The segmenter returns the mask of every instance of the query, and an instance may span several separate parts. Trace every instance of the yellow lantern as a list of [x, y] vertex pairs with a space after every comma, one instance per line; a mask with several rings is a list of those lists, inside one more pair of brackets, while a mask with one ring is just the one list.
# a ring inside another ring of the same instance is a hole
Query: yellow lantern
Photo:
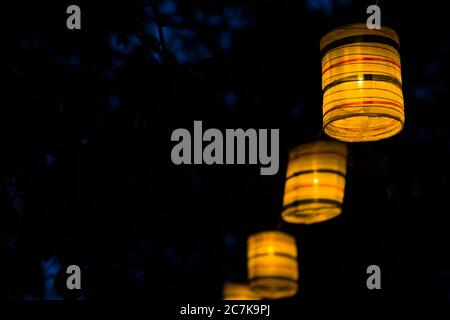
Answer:
[[298, 289], [298, 269], [296, 239], [286, 233], [275, 231], [268, 232], [262, 232], [252, 235], [248, 239], [247, 256], [249, 285], [251, 289], [262, 297], [272, 299], [286, 298], [295, 295]]
[[322, 56], [323, 125], [324, 130], [327, 135], [339, 140], [349, 142], [360, 142], [381, 140], [393, 136], [402, 130], [405, 121], [400, 58], [399, 51], [399, 38], [393, 29], [385, 28], [369, 30], [365, 24], [353, 24], [333, 30], [324, 36], [321, 40], [320, 45]]
[[223, 300], [261, 300], [261, 297], [252, 291], [247, 284], [244, 284], [228, 282], [224, 285], [223, 292]]
[[291, 150], [289, 154], [289, 161], [287, 169], [286, 178], [282, 217], [286, 222], [295, 223], [312, 224], [330, 219], [340, 214], [344, 196], [346, 169], [347, 149], [345, 144], [339, 142], [329, 141], [317, 141], [317, 142], [301, 145]]

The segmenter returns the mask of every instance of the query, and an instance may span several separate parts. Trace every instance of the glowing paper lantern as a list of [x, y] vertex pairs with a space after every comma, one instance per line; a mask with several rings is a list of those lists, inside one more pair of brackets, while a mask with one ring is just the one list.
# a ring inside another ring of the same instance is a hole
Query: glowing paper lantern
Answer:
[[223, 300], [261, 300], [261, 297], [252, 291], [247, 284], [233, 283], [229, 282], [225, 284], [223, 291]]
[[263, 297], [271, 299], [276, 299], [288, 297], [295, 295], [298, 289], [298, 274], [297, 251], [295, 238], [285, 233], [276, 231], [270, 231], [268, 232], [261, 232], [253, 235], [248, 238], [248, 246], [247, 251], [248, 261], [248, 271], [249, 285], [252, 290]]
[[286, 221], [292, 223], [300, 223], [309, 224], [324, 221], [335, 217], [340, 214], [344, 196], [346, 169], [347, 149], [345, 144], [339, 142], [327, 141], [317, 141], [317, 142], [301, 145], [291, 150], [289, 154], [289, 161], [287, 169], [286, 178], [282, 217]]
[[401, 131], [405, 122], [402, 88], [401, 68], [399, 52], [399, 40], [397, 34], [392, 29], [386, 28], [370, 30], [365, 24], [355, 24], [336, 29], [325, 35], [321, 40], [320, 45], [322, 56], [323, 123], [323, 127], [326, 134], [341, 141], [354, 142], [374, 141], [391, 137]]

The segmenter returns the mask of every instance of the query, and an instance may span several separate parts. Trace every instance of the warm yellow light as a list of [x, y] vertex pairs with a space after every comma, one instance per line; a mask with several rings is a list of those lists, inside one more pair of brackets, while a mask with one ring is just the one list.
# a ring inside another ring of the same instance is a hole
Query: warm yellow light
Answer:
[[295, 295], [298, 289], [298, 273], [297, 250], [295, 238], [285, 233], [276, 231], [270, 231], [268, 232], [261, 232], [253, 235], [248, 238], [247, 256], [248, 258], [248, 271], [249, 285], [251, 289], [262, 297], [273, 299], [285, 298]]
[[223, 300], [261, 300], [261, 297], [252, 291], [247, 284], [233, 283], [229, 282], [227, 283], [226, 283], [223, 289]]
[[317, 142], [301, 145], [291, 150], [289, 154], [289, 161], [287, 169], [286, 178], [282, 217], [286, 222], [309, 224], [324, 221], [335, 217], [340, 214], [344, 196], [345, 185], [347, 150], [346, 145], [340, 142], [328, 141], [317, 141]]
[[399, 41], [397, 34], [391, 29], [385, 27], [371, 30], [364, 24], [355, 24], [333, 30], [322, 38], [320, 44], [322, 55], [323, 124], [325, 134], [342, 141], [351, 142], [376, 141], [393, 136], [402, 130], [405, 120], [402, 87], [400, 56], [398, 51]]

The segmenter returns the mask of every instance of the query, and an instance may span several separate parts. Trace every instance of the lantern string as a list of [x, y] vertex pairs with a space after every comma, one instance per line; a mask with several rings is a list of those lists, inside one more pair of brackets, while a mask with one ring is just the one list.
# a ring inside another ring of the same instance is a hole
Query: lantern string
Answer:
[[[160, 12], [155, 0], [151, 0], [150, 4], [152, 8], [158, 31], [158, 41], [160, 53], [163, 58], [177, 65], [178, 63], [176, 56], [169, 50], [166, 44], [163, 27], [163, 23], [161, 17]], [[200, 74], [195, 72], [188, 67], [182, 68], [195, 77], [200, 78], [204, 78], [204, 76]]]
[[321, 125], [321, 127], [318, 134], [316, 138], [316, 140], [320, 140], [321, 136], [322, 137], [323, 132], [323, 128]]
[[168, 51], [165, 49], [167, 49], [163, 29], [161, 18], [158, 6], [157, 5], [153, 0], [151, 3], [151, 4], [156, 22], [158, 31], [159, 41], [160, 48], [164, 51]]
[[282, 220], [280, 220], [277, 226], [276, 230], [279, 231], [281, 230], [284, 224], [284, 221]]

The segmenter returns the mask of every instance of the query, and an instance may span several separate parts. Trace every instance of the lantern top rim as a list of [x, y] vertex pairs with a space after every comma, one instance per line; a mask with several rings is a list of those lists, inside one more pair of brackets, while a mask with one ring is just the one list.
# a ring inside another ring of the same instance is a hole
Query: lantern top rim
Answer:
[[262, 231], [255, 233], [252, 234], [248, 237], [247, 242], [249, 243], [255, 239], [260, 238], [272, 237], [279, 238], [283, 238], [294, 243], [296, 242], [295, 237], [285, 232], [276, 230], [269, 230], [267, 231]]
[[336, 140], [317, 140], [298, 145], [290, 149], [289, 154], [290, 158], [294, 157], [295, 158], [304, 153], [308, 153], [314, 150], [323, 150], [327, 149], [331, 151], [333, 150], [345, 157], [347, 156], [347, 146], [344, 142]]
[[385, 26], [381, 26], [381, 29], [368, 29], [366, 23], [354, 23], [341, 26], [333, 29], [329, 31], [321, 38], [320, 43], [320, 49], [322, 52], [324, 48], [331, 43], [351, 36], [379, 36], [387, 38], [397, 43], [397, 46], [400, 46], [399, 38], [395, 30], [391, 28]]

